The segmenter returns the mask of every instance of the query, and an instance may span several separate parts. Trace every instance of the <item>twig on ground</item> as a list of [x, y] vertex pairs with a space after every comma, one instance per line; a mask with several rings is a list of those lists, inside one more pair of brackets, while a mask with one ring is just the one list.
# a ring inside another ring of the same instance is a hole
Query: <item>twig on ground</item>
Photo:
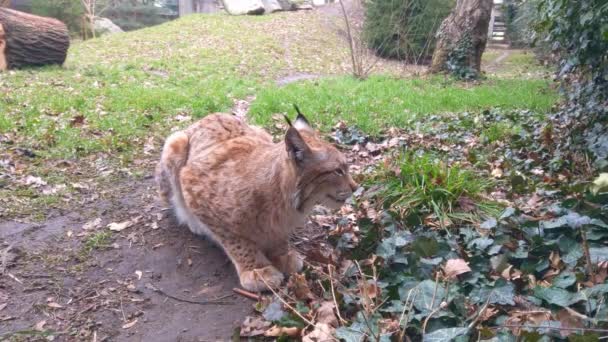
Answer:
[[261, 300], [261, 296], [258, 295], [254, 293], [241, 289], [237, 288], [233, 288], [233, 292], [234, 292], [239, 295], [252, 300], [259, 301]]
[[589, 247], [588, 243], [585, 229], [581, 226], [580, 230], [585, 261], [587, 271], [589, 279], [593, 280], [594, 276], [594, 270], [590, 254]]
[[348, 322], [342, 318], [339, 307], [336, 297], [334, 288], [333, 277], [332, 269], [333, 265], [329, 264], [328, 265], [328, 269], [330, 281], [331, 290], [332, 296], [336, 309], [336, 313], [339, 319], [341, 325], [342, 324], [346, 324]]
[[124, 311], [122, 297], [121, 295], [120, 302], [120, 307], [122, 315], [123, 321], [123, 322], [127, 322], [126, 316]]
[[[425, 318], [422, 328], [422, 332], [423, 338], [426, 333], [426, 327], [428, 322], [432, 316], [442, 309], [445, 308], [444, 303], [440, 303], [440, 305], [436, 308], [432, 310], [430, 314]], [[437, 272], [435, 279], [435, 286], [432, 299], [430, 308], [433, 309], [434, 305], [436, 299], [436, 295], [439, 282], [438, 283], [439, 277], [439, 272]]]
[[181, 302], [193, 304], [204, 305], [232, 305], [235, 303], [223, 301], [221, 300], [233, 296], [233, 294], [229, 294], [216, 298], [208, 300], [200, 301], [196, 301], [185, 299], [179, 298], [167, 293], [160, 289], [149, 283], [145, 286], [152, 290], [161, 294], [168, 298]]
[[422, 327], [422, 331], [423, 339], [426, 333], [426, 327], [428, 322], [432, 317], [434, 315], [439, 311], [447, 307], [447, 305], [442, 305], [445, 303], [441, 303], [437, 308], [432, 311], [431, 312], [425, 319]]
[[434, 289], [431, 304], [430, 306], [431, 310], [434, 306], [434, 302], [435, 303], [438, 286], [439, 282], [438, 283], [439, 276], [439, 272], [437, 272], [435, 279], [435, 285]]
[[[400, 317], [399, 322], [400, 331], [399, 336], [399, 340], [402, 341], [404, 340], [405, 334], [406, 329], [407, 325], [402, 328], [401, 327], [402, 323], [405, 318], [406, 325], [408, 321], [409, 323], [409, 316], [412, 310], [415, 299], [419, 291], [415, 292], [413, 297], [410, 302], [410, 295], [411, 297], [413, 291], [418, 288], [416, 288], [416, 287], [409, 290], [405, 301], [403, 310]], [[406, 310], [407, 312], [407, 317], [405, 314]], [[408, 307], [408, 302], [410, 303]]]
[[0, 275], [3, 275], [7, 267], [8, 254], [13, 247], [13, 244], [10, 244], [8, 247], [3, 250], [2, 251], [0, 254]]
[[485, 327], [487, 328], [496, 330], [498, 329], [507, 328], [530, 329], [544, 329], [570, 331], [586, 331], [591, 332], [608, 333], [608, 329], [594, 328], [586, 328], [564, 327], [551, 326], [541, 325], [537, 326], [527, 325], [521, 325], [513, 324], [511, 325], [502, 325], [491, 327]]
[[486, 302], [479, 312], [476, 317], [470, 324], [468, 327], [470, 329], [474, 327], [478, 322], [487, 308], [489, 304], [490, 300], [491, 297], [494, 291], [493, 289], [488, 296]]

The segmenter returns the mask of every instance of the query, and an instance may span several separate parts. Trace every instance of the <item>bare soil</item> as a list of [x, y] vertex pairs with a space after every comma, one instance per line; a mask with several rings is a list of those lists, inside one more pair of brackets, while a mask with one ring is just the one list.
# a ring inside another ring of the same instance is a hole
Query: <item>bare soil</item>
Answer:
[[[231, 264], [221, 250], [203, 238], [191, 234], [186, 227], [180, 227], [157, 200], [152, 179], [130, 181], [136, 186], [123, 186], [114, 200], [94, 202], [83, 206], [76, 203], [66, 211], [54, 213], [48, 220], [40, 224], [12, 221], [0, 221], [0, 340], [44, 340], [53, 335], [55, 341], [85, 340], [90, 341], [221, 341], [230, 340], [234, 330], [252, 310], [252, 301], [233, 294], [231, 289], [238, 286], [238, 280]], [[135, 220], [133, 225], [119, 232], [109, 231], [107, 223]], [[170, 296], [191, 301], [201, 301], [227, 296], [221, 304], [192, 304], [169, 298]], [[83, 225], [98, 218], [102, 221], [95, 227], [83, 230]]]

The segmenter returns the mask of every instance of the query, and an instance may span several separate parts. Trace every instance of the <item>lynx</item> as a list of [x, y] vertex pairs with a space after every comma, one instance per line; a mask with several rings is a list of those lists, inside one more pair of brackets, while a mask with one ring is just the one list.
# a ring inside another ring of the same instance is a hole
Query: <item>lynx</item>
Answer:
[[160, 196], [174, 211], [179, 222], [187, 225], [193, 233], [208, 236], [223, 248], [235, 267], [242, 287], [251, 291], [265, 291], [267, 286], [276, 287], [283, 282], [284, 276], [303, 269], [303, 257], [289, 246], [288, 240], [295, 227], [304, 226], [308, 214], [315, 205], [323, 205], [332, 209], [340, 208], [358, 186], [349, 173], [346, 158], [335, 147], [321, 139], [298, 109], [298, 115], [293, 124], [286, 118], [289, 125], [282, 142], [274, 143], [271, 136], [260, 128], [249, 125], [234, 115], [217, 113], [209, 115], [182, 131], [175, 132], [166, 139], [156, 173]]

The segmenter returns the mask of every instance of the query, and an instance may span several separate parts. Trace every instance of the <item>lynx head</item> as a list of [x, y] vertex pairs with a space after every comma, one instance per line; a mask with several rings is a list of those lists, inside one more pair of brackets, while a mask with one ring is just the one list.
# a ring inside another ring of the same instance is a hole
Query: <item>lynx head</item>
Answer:
[[289, 157], [289, 161], [295, 166], [297, 189], [294, 195], [294, 205], [298, 211], [310, 210], [314, 205], [319, 204], [334, 209], [340, 208], [358, 187], [349, 173], [347, 161], [343, 154], [331, 144], [320, 138], [298, 108], [294, 105], [298, 113], [293, 125], [286, 116], [289, 127], [285, 136], [285, 144]]

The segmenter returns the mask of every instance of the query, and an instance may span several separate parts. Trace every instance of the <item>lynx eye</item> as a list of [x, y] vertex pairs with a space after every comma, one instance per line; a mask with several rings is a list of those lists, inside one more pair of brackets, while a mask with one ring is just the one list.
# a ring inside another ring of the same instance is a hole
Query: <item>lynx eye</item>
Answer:
[[337, 175], [340, 176], [344, 176], [345, 173], [344, 172], [342, 169], [337, 169], [333, 172]]

